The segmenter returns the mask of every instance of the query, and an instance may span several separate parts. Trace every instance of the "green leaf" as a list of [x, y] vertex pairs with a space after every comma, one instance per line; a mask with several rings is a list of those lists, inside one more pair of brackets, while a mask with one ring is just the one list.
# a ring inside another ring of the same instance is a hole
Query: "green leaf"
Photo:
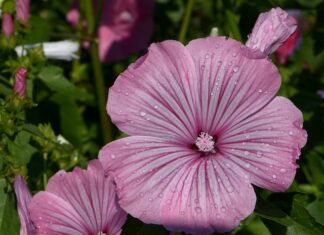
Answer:
[[37, 152], [37, 149], [30, 145], [30, 142], [31, 134], [25, 131], [21, 131], [16, 136], [14, 141], [9, 141], [8, 144], [8, 149], [10, 153], [13, 157], [15, 161], [18, 165], [26, 165], [30, 160], [33, 154]]
[[242, 39], [239, 28], [238, 27], [238, 16], [237, 16], [232, 12], [228, 10], [225, 11], [226, 16], [228, 31], [229, 29], [230, 36], [239, 41], [242, 41]]
[[314, 8], [322, 2], [322, 0], [298, 0], [296, 1], [304, 7], [310, 8]]
[[19, 221], [17, 212], [15, 208], [15, 199], [12, 191], [8, 193], [5, 191], [6, 185], [5, 179], [0, 179], [0, 234], [6, 235], [10, 235], [19, 234]]
[[54, 66], [48, 66], [50, 67], [45, 67], [40, 71], [39, 76], [40, 80], [54, 93], [51, 98], [59, 107], [60, 111], [60, 115], [61, 131], [64, 136], [74, 144], [78, 146], [82, 145], [88, 138], [86, 126], [82, 116], [82, 111], [80, 107], [76, 101], [81, 101], [91, 103], [95, 99], [84, 90], [78, 88], [72, 83], [64, 77], [62, 69]]
[[29, 20], [29, 25], [31, 26], [30, 31], [26, 32], [28, 33], [23, 38], [23, 44], [32, 44], [49, 41], [49, 39], [50, 25], [48, 21], [44, 20], [40, 17], [33, 15], [32, 15]]
[[317, 222], [323, 225], [324, 225], [324, 200], [315, 200], [314, 202], [310, 203], [307, 207], [308, 212], [314, 217]]
[[53, 66], [50, 66], [42, 68], [38, 76], [48, 87], [51, 91], [58, 93], [63, 93], [67, 96], [71, 97], [74, 99], [89, 103], [93, 103], [94, 101], [94, 96], [89, 94], [85, 90], [77, 88], [75, 85], [65, 78], [63, 71], [60, 67]]
[[[274, 204], [265, 201], [259, 200], [256, 209], [256, 213], [263, 218], [287, 227], [286, 235], [321, 235], [324, 230], [324, 226], [316, 222], [314, 218], [309, 214], [306, 208], [307, 202], [307, 197], [303, 195], [298, 195], [298, 194], [293, 197], [292, 209], [290, 215], [286, 214], [284, 211]], [[273, 226], [268, 226], [269, 230], [273, 231]]]

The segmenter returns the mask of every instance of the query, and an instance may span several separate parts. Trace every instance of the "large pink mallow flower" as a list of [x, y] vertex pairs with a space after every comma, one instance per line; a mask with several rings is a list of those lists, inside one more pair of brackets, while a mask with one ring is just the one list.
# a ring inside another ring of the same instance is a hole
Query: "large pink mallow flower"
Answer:
[[93, 235], [117, 235], [121, 233], [121, 228], [125, 221], [127, 215], [120, 207], [117, 201], [114, 182], [111, 176], [105, 174], [101, 164], [98, 160], [89, 161], [88, 170], [83, 170], [77, 167], [70, 174], [64, 171], [60, 171], [50, 178], [46, 190], [38, 193], [29, 201], [27, 200], [21, 201], [23, 208], [28, 208], [30, 217], [26, 216], [20, 217], [23, 224], [27, 224], [30, 219], [35, 227], [35, 233], [28, 233], [28, 235], [39, 234], [45, 234], [52, 235], [56, 234], [75, 235], [82, 235], [86, 234]]
[[[195, 40], [185, 46], [176, 41], [170, 40], [151, 45], [147, 53], [120, 75], [109, 91], [107, 110], [114, 123], [124, 132], [132, 136], [111, 142], [101, 149], [99, 156], [105, 170], [112, 173], [115, 177], [120, 205], [129, 213], [147, 223], [160, 224], [173, 231], [182, 231], [194, 234], [209, 234], [216, 230], [220, 232], [229, 231], [239, 225], [240, 221], [250, 215], [255, 208], [256, 196], [251, 184], [274, 191], [284, 191], [289, 187], [294, 178], [297, 166], [296, 161], [306, 141], [306, 133], [302, 128], [303, 118], [302, 114], [291, 101], [283, 97], [275, 97], [281, 81], [278, 71], [274, 65], [261, 50], [271, 51], [279, 45], [272, 40], [258, 41], [259, 47], [250, 48], [230, 38], [212, 36]], [[291, 18], [282, 16], [282, 24], [278, 24], [274, 39], [278, 42], [286, 35], [286, 31], [277, 29], [286, 26], [286, 21]], [[282, 14], [282, 9], [274, 9], [275, 13]], [[271, 16], [265, 20], [272, 21]]]
[[[114, 61], [127, 58], [127, 57], [136, 52], [146, 49], [153, 31], [153, 16], [154, 0], [104, 0], [102, 12], [98, 30], [99, 46], [99, 54], [101, 61]], [[77, 23], [79, 19], [78, 1], [76, 0], [67, 15], [67, 19], [73, 26]], [[95, 9], [97, 4], [94, 0], [94, 7]]]

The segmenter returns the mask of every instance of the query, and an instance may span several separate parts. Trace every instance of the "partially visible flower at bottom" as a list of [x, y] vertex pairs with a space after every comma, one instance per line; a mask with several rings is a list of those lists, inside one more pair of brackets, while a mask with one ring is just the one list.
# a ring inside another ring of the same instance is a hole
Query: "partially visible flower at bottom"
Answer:
[[[46, 188], [46, 191], [42, 191], [33, 196], [31, 200], [21, 200], [17, 207], [28, 208], [28, 211], [24, 215], [29, 213], [31, 217], [25, 216], [20, 217], [22, 224], [33, 224], [35, 227], [36, 234], [45, 234], [52, 235], [56, 234], [75, 235], [82, 235], [86, 234], [93, 235], [103, 234], [112, 235], [116, 235], [120, 234], [122, 225], [124, 224], [127, 215], [120, 207], [117, 201], [114, 183], [112, 177], [104, 173], [101, 163], [97, 159], [89, 162], [87, 170], [83, 170], [77, 167], [70, 173], [61, 170], [52, 177], [50, 179]], [[17, 187], [16, 192], [21, 189]], [[34, 235], [30, 233], [27, 235]]]
[[30, 216], [28, 209], [28, 206], [30, 202], [32, 197], [30, 192], [29, 191], [25, 181], [21, 175], [15, 177], [14, 187], [17, 199], [17, 206], [18, 212], [20, 219], [20, 235], [32, 235], [36, 234], [36, 231], [34, 226], [31, 221]]
[[22, 98], [25, 97], [26, 93], [26, 84], [27, 70], [24, 68], [22, 67], [18, 69], [15, 75], [15, 80], [14, 87], [13, 89], [15, 94]]
[[76, 54], [79, 48], [79, 43], [74, 41], [66, 40], [62, 40], [64, 41], [51, 42], [37, 43], [39, 44], [23, 45], [18, 46], [14, 49], [19, 57], [24, 56], [27, 54], [27, 49], [37, 48], [38, 47], [42, 47], [45, 57], [51, 59], [65, 60], [69, 61], [73, 59], [77, 59], [80, 57]]

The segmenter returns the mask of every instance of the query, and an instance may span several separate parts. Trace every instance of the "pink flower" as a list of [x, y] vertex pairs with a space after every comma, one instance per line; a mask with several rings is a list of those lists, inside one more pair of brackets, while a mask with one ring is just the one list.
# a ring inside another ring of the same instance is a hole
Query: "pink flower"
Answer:
[[15, 79], [14, 88], [13, 87], [14, 93], [15, 93], [20, 97], [25, 97], [26, 93], [26, 84], [27, 70], [24, 68], [22, 67], [18, 69], [15, 75]]
[[266, 54], [270, 54], [274, 52], [277, 48], [285, 42], [292, 33], [296, 30], [297, 22], [295, 18], [288, 15], [288, 13], [279, 8], [275, 8], [270, 11], [265, 13], [260, 14], [254, 27], [251, 35], [245, 45], [253, 49], [258, 49]]
[[[154, 0], [104, 0], [102, 15], [98, 30], [100, 60], [105, 61], [113, 61], [123, 59], [136, 52], [146, 49], [153, 30], [153, 12]], [[74, 3], [71, 10], [67, 15], [68, 21], [73, 25], [75, 25], [79, 19], [78, 5]]]
[[2, 29], [3, 33], [5, 36], [5, 37], [9, 38], [12, 34], [14, 30], [14, 28], [13, 19], [11, 14], [7, 12], [5, 12], [2, 16]]
[[[289, 187], [294, 178], [297, 166], [296, 161], [306, 141], [306, 132], [302, 129], [303, 115], [287, 98], [275, 96], [281, 81], [278, 71], [272, 62], [267, 59], [265, 54], [259, 53], [232, 39], [214, 36], [191, 41], [186, 47], [176, 41], [170, 40], [150, 45], [147, 54], [131, 65], [118, 78], [109, 91], [107, 110], [114, 123], [124, 132], [132, 136], [111, 142], [101, 149], [99, 156], [105, 170], [114, 174], [121, 207], [133, 216], [147, 223], [160, 224], [173, 231], [182, 231], [194, 234], [209, 234], [214, 231], [225, 232], [233, 229], [254, 210], [256, 198], [252, 185], [275, 191], [284, 191]], [[264, 48], [273, 47], [273, 42], [266, 40], [271, 45], [259, 43]], [[280, 37], [283, 30], [275, 31]]]
[[20, 219], [20, 235], [32, 235], [36, 234], [36, 231], [34, 226], [31, 221], [30, 216], [28, 209], [28, 206], [30, 202], [32, 197], [29, 191], [25, 181], [22, 176], [16, 176], [14, 184], [15, 191], [17, 199], [17, 204], [18, 212]]
[[16, 0], [16, 16], [17, 20], [19, 20], [25, 23], [27, 22], [30, 16], [30, 0]]
[[122, 225], [124, 224], [127, 214], [122, 210], [118, 204], [113, 181], [111, 176], [106, 176], [100, 163], [97, 159], [89, 162], [88, 169], [84, 170], [76, 167], [70, 174], [64, 171], [60, 171], [53, 176], [49, 181], [46, 190], [38, 193], [32, 198], [30, 202], [27, 201], [30, 218], [23, 217], [25, 221], [31, 219], [36, 228], [36, 234], [46, 234], [50, 235], [59, 234], [79, 235], [88, 234], [108, 234], [116, 235], [120, 234]]
[[[300, 41], [301, 37], [301, 27], [302, 26], [298, 25], [296, 31], [292, 34], [290, 36], [275, 52], [275, 55], [278, 59], [279, 63], [284, 64], [285, 64], [290, 55], [294, 52], [296, 48]], [[297, 21], [300, 16], [300, 11], [298, 10], [289, 10], [291, 11], [287, 11], [289, 15], [295, 18], [296, 20]]]

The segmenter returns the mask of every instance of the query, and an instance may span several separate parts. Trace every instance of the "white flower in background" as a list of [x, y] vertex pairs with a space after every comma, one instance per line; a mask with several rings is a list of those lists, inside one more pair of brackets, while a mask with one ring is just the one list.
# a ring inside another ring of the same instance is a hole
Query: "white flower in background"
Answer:
[[210, 36], [219, 36], [218, 32], [218, 28], [216, 27], [214, 27], [211, 29]]
[[65, 60], [69, 61], [73, 59], [77, 59], [80, 57], [75, 53], [78, 51], [79, 47], [79, 43], [74, 41], [66, 40], [63, 41], [53, 42], [38, 43], [40, 44], [25, 45], [17, 46], [15, 50], [19, 57], [24, 56], [27, 54], [27, 50], [33, 48], [42, 47], [43, 49], [44, 54], [46, 58], [51, 59]]

